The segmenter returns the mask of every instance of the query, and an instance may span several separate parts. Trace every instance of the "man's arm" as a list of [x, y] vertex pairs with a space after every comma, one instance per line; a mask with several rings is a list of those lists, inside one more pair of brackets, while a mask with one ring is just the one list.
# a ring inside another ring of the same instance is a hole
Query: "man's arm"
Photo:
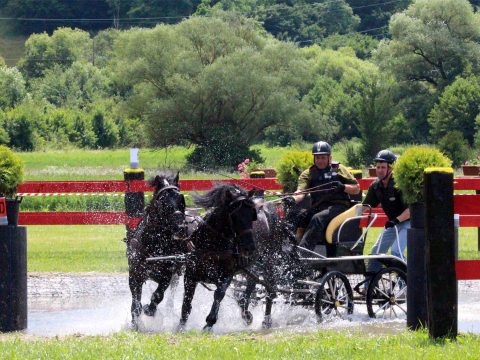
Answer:
[[[307, 189], [309, 185], [309, 169], [307, 169], [300, 174], [298, 181], [297, 189], [295, 192], [295, 194], [299, 192], [303, 191]], [[294, 198], [296, 203], [298, 204], [299, 203], [304, 199], [306, 194], [304, 193], [302, 194], [293, 195], [293, 199]]]
[[409, 219], [410, 219], [410, 212], [408, 207], [398, 216], [397, 217], [398, 221], [401, 222], [405, 221]]
[[360, 188], [359, 184], [345, 184], [345, 188], [344, 192], [350, 195], [355, 195], [359, 193], [360, 192]]

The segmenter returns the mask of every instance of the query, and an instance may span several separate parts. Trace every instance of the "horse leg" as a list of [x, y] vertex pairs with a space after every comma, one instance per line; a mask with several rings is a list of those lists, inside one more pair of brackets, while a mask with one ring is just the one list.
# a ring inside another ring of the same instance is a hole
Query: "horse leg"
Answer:
[[172, 276], [172, 272], [167, 271], [160, 277], [154, 279], [158, 284], [157, 288], [154, 292], [151, 297], [150, 304], [143, 306], [144, 313], [148, 316], [154, 316], [156, 312], [158, 304], [163, 300], [165, 291], [168, 287]]
[[138, 276], [130, 274], [129, 277], [129, 285], [132, 297], [131, 312], [132, 319], [131, 322], [133, 330], [138, 330], [138, 320], [142, 310], [141, 300], [143, 280]]
[[183, 331], [185, 328], [185, 326], [192, 308], [192, 302], [197, 284], [198, 283], [194, 281], [189, 277], [185, 273], [184, 282], [184, 295], [182, 307], [180, 323], [177, 329], [179, 331]]
[[168, 308], [173, 309], [174, 307], [174, 298], [177, 287], [179, 283], [179, 276], [177, 272], [178, 271], [175, 271], [170, 281], [170, 296], [168, 297], [167, 306]]
[[214, 293], [214, 301], [210, 312], [206, 319], [206, 323], [207, 323], [203, 329], [205, 331], [211, 331], [212, 327], [217, 321], [218, 317], [218, 313], [220, 306], [221, 301], [222, 301], [229, 286], [232, 280], [231, 276], [222, 281], [217, 284], [217, 288]]
[[253, 317], [252, 313], [248, 310], [252, 294], [255, 289], [256, 285], [256, 282], [254, 281], [249, 277], [247, 277], [247, 283], [244, 295], [243, 296], [238, 302], [239, 305], [241, 309], [241, 314], [242, 318], [248, 327], [249, 324], [250, 326], [253, 321]]
[[274, 299], [276, 295], [271, 293], [272, 292], [267, 292], [266, 300], [266, 304], [264, 318], [262, 325], [263, 328], [267, 329], [271, 328], [272, 324], [271, 312], [272, 308], [273, 300]]

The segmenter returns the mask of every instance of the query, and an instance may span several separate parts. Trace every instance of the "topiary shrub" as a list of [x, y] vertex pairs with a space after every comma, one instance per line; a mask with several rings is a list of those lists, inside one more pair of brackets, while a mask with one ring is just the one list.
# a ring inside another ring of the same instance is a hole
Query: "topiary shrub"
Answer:
[[407, 149], [399, 159], [394, 163], [394, 173], [396, 186], [401, 190], [404, 199], [406, 203], [411, 204], [424, 201], [423, 187], [424, 183], [424, 169], [428, 167], [451, 167], [452, 161], [436, 148], [428, 146], [414, 146]]
[[0, 144], [0, 194], [1, 194], [7, 197], [13, 197], [17, 190], [17, 185], [23, 181], [24, 171], [24, 166], [23, 161], [6, 146]]
[[285, 154], [280, 160], [277, 169], [276, 167], [277, 174], [277, 178], [279, 182], [282, 186], [285, 192], [292, 192], [296, 190], [297, 186], [298, 178], [301, 172], [309, 167], [313, 164], [313, 157], [311, 153], [307, 151], [292, 151]]

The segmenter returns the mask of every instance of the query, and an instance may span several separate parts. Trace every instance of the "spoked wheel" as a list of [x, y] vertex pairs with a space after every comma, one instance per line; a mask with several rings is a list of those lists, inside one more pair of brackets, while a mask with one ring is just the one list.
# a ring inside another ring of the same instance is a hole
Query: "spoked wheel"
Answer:
[[315, 311], [319, 321], [337, 316], [343, 318], [345, 318], [348, 314], [352, 314], [354, 306], [353, 299], [353, 294], [351, 286], [347, 278], [343, 273], [336, 271], [331, 271], [324, 275], [320, 283], [320, 285], [316, 293], [315, 304]]
[[383, 269], [375, 275], [369, 285], [366, 298], [368, 313], [371, 318], [386, 318], [390, 319], [397, 318], [406, 318], [407, 310], [407, 278], [405, 272], [397, 268], [387, 268]]

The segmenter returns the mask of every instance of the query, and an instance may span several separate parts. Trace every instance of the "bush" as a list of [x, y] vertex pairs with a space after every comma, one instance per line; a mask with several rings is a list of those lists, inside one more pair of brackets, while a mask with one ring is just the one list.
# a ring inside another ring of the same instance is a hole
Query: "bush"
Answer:
[[447, 155], [452, 161], [454, 167], [458, 167], [462, 165], [465, 160], [469, 159], [472, 155], [472, 149], [468, 145], [463, 135], [460, 131], [456, 130], [448, 133], [440, 139], [438, 143], [439, 149]]
[[358, 139], [354, 138], [353, 139], [339, 143], [334, 147], [337, 148], [341, 145], [345, 154], [346, 165], [352, 168], [358, 169], [362, 168], [365, 162], [364, 156], [364, 152], [361, 144]]
[[437, 149], [429, 146], [413, 146], [405, 151], [401, 157], [394, 163], [394, 170], [396, 186], [401, 190], [404, 200], [409, 204], [424, 201], [423, 189], [424, 175], [424, 169], [428, 167], [450, 167], [452, 163], [450, 159], [449, 159]]
[[8, 197], [13, 197], [17, 190], [18, 183], [22, 183], [24, 174], [24, 166], [23, 161], [6, 146], [0, 144], [0, 193]]
[[282, 186], [285, 192], [292, 192], [296, 190], [297, 186], [298, 178], [301, 172], [309, 167], [313, 164], [313, 157], [311, 153], [306, 151], [293, 151], [285, 154], [280, 160], [277, 169], [277, 178], [279, 182]]

